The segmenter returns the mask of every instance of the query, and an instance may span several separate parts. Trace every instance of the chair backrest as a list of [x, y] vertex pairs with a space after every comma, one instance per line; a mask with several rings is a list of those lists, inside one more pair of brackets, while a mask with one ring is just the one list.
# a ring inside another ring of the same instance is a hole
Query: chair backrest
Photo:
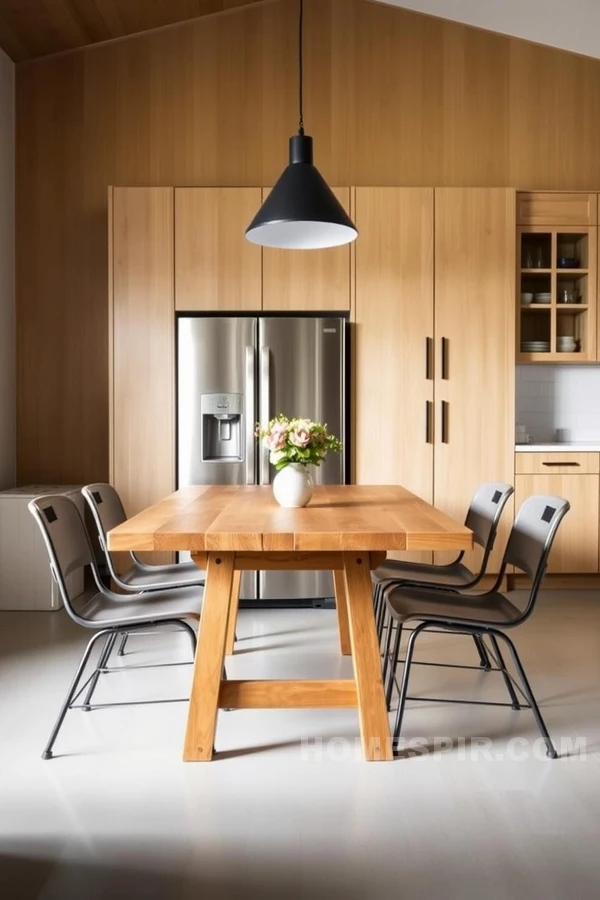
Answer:
[[99, 483], [87, 485], [82, 489], [82, 494], [90, 509], [100, 537], [103, 548], [106, 548], [106, 536], [109, 531], [126, 520], [126, 514], [120, 498], [116, 490], [110, 484]]
[[522, 504], [511, 530], [504, 557], [503, 566], [513, 565], [533, 579], [533, 594], [539, 586], [546, 569], [548, 557], [559, 525], [570, 508], [568, 501], [559, 497], [548, 495], [533, 495]]
[[72, 602], [75, 598], [70, 596], [67, 580], [69, 575], [87, 565], [91, 566], [97, 583], [98, 579], [93, 550], [84, 524], [76, 505], [70, 498], [63, 495], [49, 495], [36, 498], [30, 501], [28, 508], [38, 523], [49, 554], [52, 571], [59, 587], [64, 605], [71, 616], [79, 620]]
[[484, 557], [486, 561], [493, 548], [500, 519], [507, 502], [515, 490], [510, 484], [490, 482], [482, 484], [477, 490], [470, 504], [464, 524], [473, 531], [475, 543], [483, 547], [485, 552]]

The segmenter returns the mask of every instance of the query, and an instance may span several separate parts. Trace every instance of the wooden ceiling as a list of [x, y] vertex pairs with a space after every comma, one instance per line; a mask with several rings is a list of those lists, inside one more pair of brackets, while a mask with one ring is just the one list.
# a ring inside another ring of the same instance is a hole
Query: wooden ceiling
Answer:
[[0, 46], [16, 62], [37, 58], [162, 27], [194, 18], [212, 14], [259, 2], [263, 0], [0, 0]]

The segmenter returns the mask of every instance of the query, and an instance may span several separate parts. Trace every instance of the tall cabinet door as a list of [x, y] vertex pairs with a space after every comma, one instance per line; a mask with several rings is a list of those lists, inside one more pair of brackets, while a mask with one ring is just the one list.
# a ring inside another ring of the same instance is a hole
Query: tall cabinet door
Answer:
[[[263, 307], [264, 311], [293, 312], [350, 311], [350, 279], [351, 249], [350, 245], [326, 249], [305, 251], [263, 248]], [[350, 213], [350, 187], [333, 188], [334, 193], [346, 211]], [[263, 190], [264, 197], [268, 194], [269, 188]]]
[[110, 286], [110, 480], [120, 494], [128, 514], [132, 515], [174, 491], [174, 345], [173, 226], [173, 188], [112, 188], [109, 200], [111, 269]]
[[177, 311], [240, 312], [260, 310], [262, 301], [262, 269], [261, 248], [245, 239], [245, 229], [260, 206], [262, 193], [259, 187], [231, 188], [183, 187], [175, 189], [175, 303]]
[[[508, 189], [468, 188], [440, 188], [435, 190], [435, 251], [436, 431], [434, 497], [435, 505], [459, 520], [463, 520], [473, 492], [484, 481], [514, 482], [514, 399], [515, 191]], [[497, 571], [512, 518], [510, 508], [505, 511], [490, 571]], [[467, 565], [478, 566], [481, 553], [477, 550], [467, 556]]]
[[[355, 220], [360, 234], [356, 247], [355, 360], [355, 414], [354, 418], [355, 476], [357, 484], [401, 484], [429, 502], [433, 501], [433, 456], [434, 452], [433, 393], [434, 386], [433, 351], [433, 236], [434, 196], [431, 188], [365, 188], [356, 188]], [[401, 558], [430, 562], [430, 554], [400, 554]]]

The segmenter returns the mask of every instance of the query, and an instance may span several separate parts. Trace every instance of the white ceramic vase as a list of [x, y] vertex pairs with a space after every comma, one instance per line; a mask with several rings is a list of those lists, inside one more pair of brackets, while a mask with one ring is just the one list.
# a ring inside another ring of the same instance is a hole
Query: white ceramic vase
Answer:
[[303, 507], [307, 505], [312, 497], [314, 486], [313, 479], [307, 466], [299, 463], [291, 463], [279, 471], [274, 477], [272, 486], [275, 498], [282, 507], [292, 508]]

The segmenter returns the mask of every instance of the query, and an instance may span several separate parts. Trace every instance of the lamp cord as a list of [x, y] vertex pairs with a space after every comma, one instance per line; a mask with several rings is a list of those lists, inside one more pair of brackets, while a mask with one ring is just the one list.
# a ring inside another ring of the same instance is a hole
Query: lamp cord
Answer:
[[299, 126], [298, 130], [300, 135], [304, 135], [303, 110], [303, 0], [300, 0], [299, 7], [299, 34], [298, 47], [299, 69]]

